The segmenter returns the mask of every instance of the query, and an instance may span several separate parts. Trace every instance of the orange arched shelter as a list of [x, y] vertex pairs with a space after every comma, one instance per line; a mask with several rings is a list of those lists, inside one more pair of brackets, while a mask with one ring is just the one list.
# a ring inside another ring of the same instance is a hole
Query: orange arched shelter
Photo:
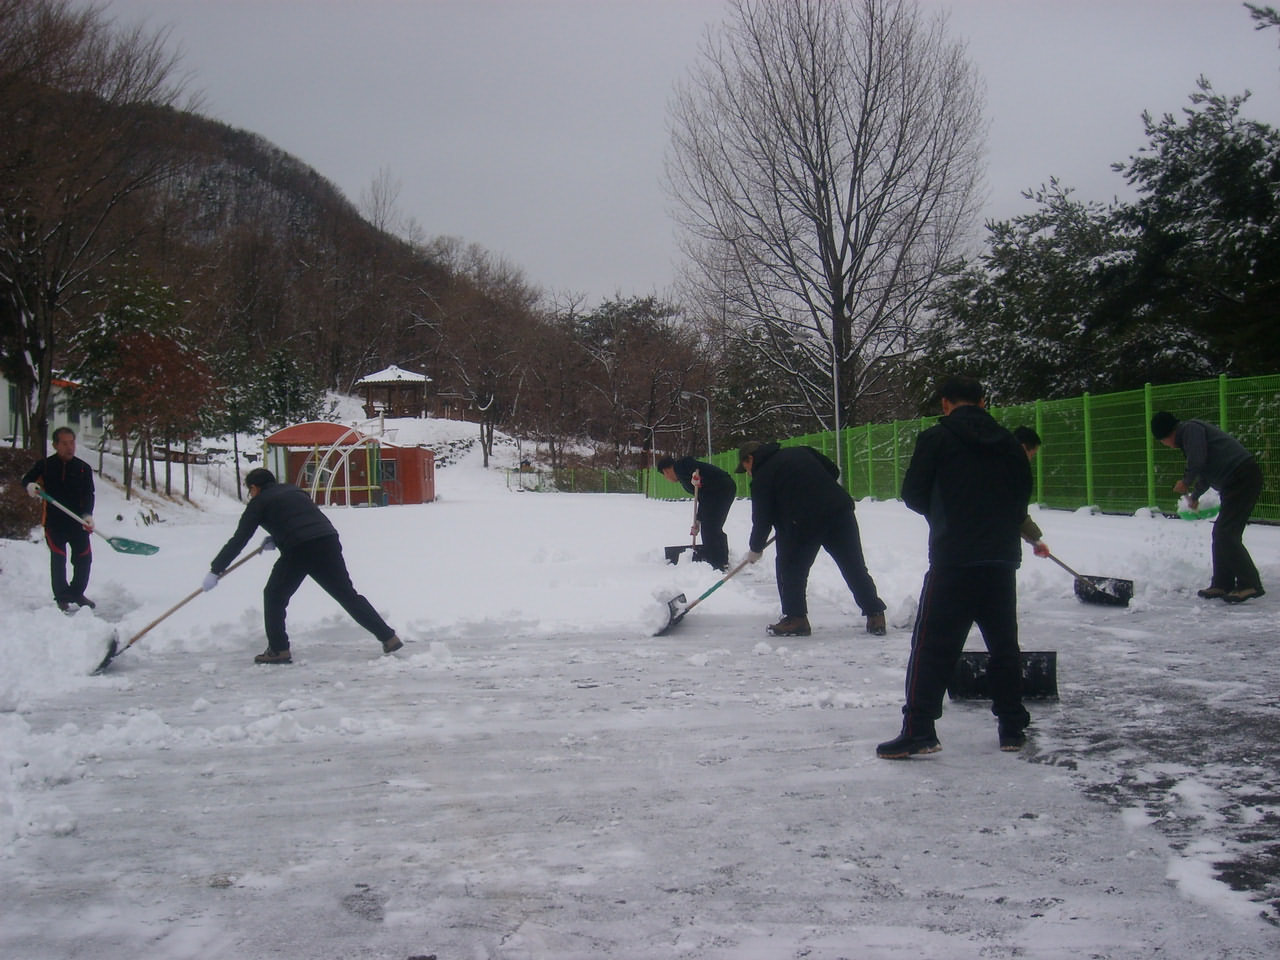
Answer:
[[434, 452], [421, 446], [401, 447], [361, 432], [358, 428], [322, 421], [314, 421], [286, 427], [264, 440], [264, 465], [278, 477], [309, 491], [318, 505], [380, 505], [425, 503], [434, 500]]

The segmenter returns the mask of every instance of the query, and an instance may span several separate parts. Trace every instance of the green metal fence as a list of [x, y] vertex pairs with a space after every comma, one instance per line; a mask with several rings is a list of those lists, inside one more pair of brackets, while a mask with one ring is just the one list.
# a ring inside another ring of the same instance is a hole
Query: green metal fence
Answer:
[[[1032, 426], [1044, 442], [1033, 464], [1035, 488], [1032, 500], [1049, 507], [1072, 509], [1089, 505], [1111, 513], [1131, 513], [1146, 506], [1172, 513], [1178, 497], [1171, 490], [1186, 465], [1181, 451], [1165, 448], [1149, 434], [1152, 413], [1166, 409], [1180, 419], [1199, 419], [1214, 423], [1232, 434], [1258, 457], [1264, 476], [1264, 490], [1252, 517], [1255, 521], [1280, 523], [1280, 374], [1266, 377], [1206, 380], [1103, 395], [1081, 397], [991, 409], [993, 416], [1006, 427]], [[896, 499], [918, 434], [936, 422], [935, 416], [919, 419], [847, 428], [840, 433], [845, 486], [855, 498]], [[781, 440], [782, 446], [811, 445], [834, 459], [834, 434], [830, 431]], [[655, 474], [642, 482], [651, 497], [679, 499], [687, 496], [683, 488]], [[731, 472], [737, 466], [735, 451], [714, 455], [709, 461]], [[748, 478], [738, 475], [739, 495], [748, 495]]]

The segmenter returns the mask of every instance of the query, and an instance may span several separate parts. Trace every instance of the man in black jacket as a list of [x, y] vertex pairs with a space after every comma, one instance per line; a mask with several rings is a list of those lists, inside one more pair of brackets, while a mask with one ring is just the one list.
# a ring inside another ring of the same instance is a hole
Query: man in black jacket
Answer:
[[[44, 528], [50, 555], [51, 586], [55, 602], [61, 610], [68, 611], [72, 603], [92, 608], [96, 605], [85, 596], [92, 563], [91, 540], [95, 494], [92, 468], [84, 461], [76, 457], [76, 435], [70, 428], [63, 426], [53, 431], [54, 454], [37, 462], [21, 479], [30, 496], [39, 498], [41, 492], [66, 507], [82, 519], [79, 523], [61, 511], [44, 504]], [[71, 560], [72, 578], [68, 584], [66, 569], [68, 556]]]
[[245, 478], [250, 498], [235, 532], [211, 563], [211, 571], [201, 584], [205, 591], [211, 590], [260, 525], [269, 533], [263, 545], [269, 550], [279, 548], [280, 554], [264, 587], [264, 618], [268, 649], [255, 657], [255, 663], [278, 664], [291, 662], [291, 650], [285, 626], [286, 611], [289, 601], [307, 575], [335, 599], [354, 620], [377, 638], [386, 654], [399, 649], [404, 645], [364, 596], [356, 593], [345, 563], [338, 533], [307, 493], [292, 484], [277, 482], [269, 469], [255, 468]]
[[776, 531], [776, 574], [783, 618], [766, 629], [774, 636], [808, 636], [811, 631], [807, 616], [807, 579], [819, 548], [825, 549], [836, 563], [865, 618], [867, 633], [885, 635], [885, 606], [866, 567], [852, 499], [838, 482], [839, 471], [832, 460], [808, 446], [783, 448], [778, 444], [752, 441], [740, 447], [738, 471], [751, 475], [752, 525], [748, 558], [753, 563], [760, 559], [771, 529]]
[[919, 435], [901, 490], [905, 505], [928, 518], [930, 566], [922, 588], [907, 670], [903, 728], [899, 736], [876, 747], [879, 758], [900, 759], [941, 749], [933, 723], [941, 716], [943, 696], [972, 626], [977, 623], [989, 652], [989, 676], [1001, 750], [1018, 750], [1026, 743], [1025, 728], [1031, 720], [1022, 703], [1016, 604], [1016, 572], [1021, 560], [1020, 527], [1025, 517], [1033, 483], [1027, 456], [1018, 441], [986, 412], [981, 384], [968, 376], [947, 379], [939, 389], [944, 417]]
[[1264, 477], [1254, 455], [1229, 434], [1210, 423], [1194, 419], [1182, 421], [1169, 412], [1161, 411], [1154, 415], [1151, 422], [1153, 437], [1165, 446], [1181, 450], [1187, 459], [1185, 473], [1174, 486], [1174, 492], [1187, 495], [1190, 508], [1196, 510], [1200, 498], [1211, 486], [1219, 491], [1221, 500], [1219, 514], [1213, 525], [1211, 551], [1212, 573], [1210, 585], [1197, 593], [1204, 599], [1220, 598], [1229, 603], [1238, 603], [1264, 595], [1259, 573], [1242, 539], [1249, 518], [1261, 494]]
[[727, 571], [729, 556], [728, 540], [723, 528], [729, 511], [737, 494], [736, 483], [727, 472], [714, 465], [686, 456], [678, 460], [665, 456], [657, 462], [657, 468], [669, 482], [679, 482], [688, 493], [698, 495], [694, 522], [690, 530], [690, 536], [703, 535], [701, 557], [718, 570]]

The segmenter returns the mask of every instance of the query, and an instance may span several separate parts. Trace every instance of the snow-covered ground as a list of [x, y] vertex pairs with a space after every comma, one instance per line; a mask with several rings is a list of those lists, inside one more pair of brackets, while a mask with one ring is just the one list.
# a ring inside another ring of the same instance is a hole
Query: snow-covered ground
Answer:
[[[1062, 569], [1028, 555], [1019, 576], [1024, 649], [1057, 651], [1061, 700], [1032, 702], [1031, 745], [1020, 754], [1000, 753], [986, 703], [952, 701], [939, 725], [942, 753], [898, 763], [876, 760], [873, 746], [896, 733], [914, 600], [925, 568], [925, 523], [896, 502], [859, 503], [857, 512], [872, 572], [890, 609], [889, 636], [870, 638], [830, 559], [820, 556], [809, 585], [813, 637], [782, 642], [763, 633], [778, 611], [771, 556], [727, 583], [666, 636], [655, 637], [673, 593], [696, 597], [717, 580], [704, 564], [663, 564], [662, 546], [686, 542], [690, 505], [623, 496], [510, 492], [500, 470], [481, 470], [469, 424], [403, 424], [404, 437], [455, 447], [453, 462], [438, 472], [439, 502], [413, 507], [332, 510], [355, 582], [408, 642], [390, 658], [311, 583], [296, 595], [289, 616], [295, 664], [261, 667], [261, 590], [271, 559], [257, 557], [155, 627], [100, 676], [89, 676], [114, 630], [126, 641], [196, 588], [241, 509], [206, 479], [192, 489], [199, 509], [148, 500], [162, 522], [143, 525], [139, 506], [99, 481], [99, 529], [159, 545], [153, 558], [118, 554], [97, 538], [91, 592], [100, 606], [65, 618], [48, 599], [46, 549], [38, 542], [0, 541], [5, 668], [0, 675], [0, 956], [7, 958], [628, 958], [1273, 958], [1280, 955], [1280, 630], [1280, 528], [1251, 527], [1246, 538], [1274, 594], [1236, 608], [1195, 598], [1207, 577], [1209, 522], [1042, 511], [1035, 514], [1055, 552], [1080, 572], [1134, 578], [1137, 596], [1126, 610], [1079, 604]], [[743, 500], [729, 514], [731, 548], [744, 550], [750, 505]]]

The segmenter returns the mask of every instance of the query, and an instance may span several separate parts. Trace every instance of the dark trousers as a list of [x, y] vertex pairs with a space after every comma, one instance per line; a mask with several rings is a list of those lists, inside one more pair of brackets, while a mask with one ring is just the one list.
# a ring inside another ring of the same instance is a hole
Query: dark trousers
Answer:
[[[50, 570], [53, 595], [56, 601], [71, 602], [83, 597], [88, 585], [92, 560], [90, 533], [80, 526], [50, 525], [45, 527], [46, 541], [50, 551]], [[72, 577], [69, 585], [67, 580], [66, 563], [69, 556], [71, 561]]]
[[1229, 591], [1248, 588], [1261, 589], [1260, 576], [1242, 540], [1246, 524], [1262, 492], [1263, 478], [1259, 464], [1252, 458], [1231, 473], [1220, 490], [1221, 506], [1212, 531], [1212, 563], [1213, 569], [1211, 585]]
[[355, 591], [345, 563], [339, 537], [335, 535], [306, 541], [286, 554], [282, 553], [273, 567], [264, 589], [264, 620], [269, 649], [282, 652], [290, 647], [285, 627], [286, 611], [290, 599], [308, 575], [336, 601], [361, 626], [373, 634], [381, 642], [393, 635], [394, 631], [380, 616], [365, 597]]
[[777, 528], [775, 569], [783, 617], [807, 617], [807, 582], [810, 570], [820, 548], [825, 549], [835, 562], [864, 616], [885, 611], [886, 605], [879, 597], [876, 586], [867, 569], [860, 541], [860, 536], [854, 513], [852, 509], [832, 515], [819, 524], [801, 526], [792, 524], [783, 525]]
[[702, 548], [701, 557], [718, 570], [727, 569], [729, 558], [728, 539], [723, 527], [734, 498], [730, 497], [709, 498], [700, 497], [696, 518], [701, 528]]
[[992, 713], [1025, 725], [1027, 716], [1021, 700], [1021, 670], [1016, 607], [1016, 568], [1011, 565], [931, 567], [925, 577], [914, 627], [906, 680], [906, 730], [913, 733], [931, 729], [933, 721], [941, 716], [944, 692], [953, 674], [971, 627], [977, 623], [989, 652], [988, 672], [993, 698]]

